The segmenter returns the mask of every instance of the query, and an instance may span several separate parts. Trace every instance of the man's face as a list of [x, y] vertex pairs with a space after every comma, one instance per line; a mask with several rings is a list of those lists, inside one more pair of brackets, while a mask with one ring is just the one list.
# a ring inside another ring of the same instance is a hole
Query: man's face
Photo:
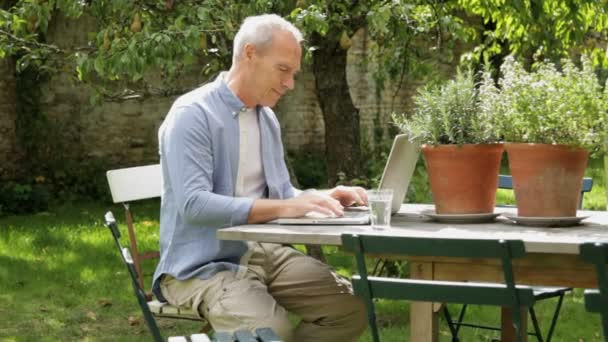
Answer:
[[284, 94], [289, 90], [293, 89], [295, 84], [294, 77], [300, 71], [301, 47], [291, 33], [282, 31], [275, 33], [274, 37], [270, 45], [259, 49], [253, 46], [245, 47], [253, 50], [250, 56], [251, 77], [251, 86], [255, 88], [251, 90], [258, 105], [273, 107]]

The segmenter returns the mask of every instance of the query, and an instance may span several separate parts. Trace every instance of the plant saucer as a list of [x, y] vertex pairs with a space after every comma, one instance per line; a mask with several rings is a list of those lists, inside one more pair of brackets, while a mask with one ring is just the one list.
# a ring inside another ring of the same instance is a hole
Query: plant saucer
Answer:
[[515, 214], [507, 213], [503, 213], [502, 216], [503, 216], [519, 225], [527, 226], [544, 227], [567, 227], [580, 225], [582, 221], [590, 216], [557, 217], [541, 217], [519, 216]]
[[443, 223], [463, 224], [470, 223], [482, 223], [493, 222], [501, 213], [484, 213], [462, 214], [438, 214], [434, 209], [427, 209], [429, 210], [424, 210], [420, 213], [435, 221]]

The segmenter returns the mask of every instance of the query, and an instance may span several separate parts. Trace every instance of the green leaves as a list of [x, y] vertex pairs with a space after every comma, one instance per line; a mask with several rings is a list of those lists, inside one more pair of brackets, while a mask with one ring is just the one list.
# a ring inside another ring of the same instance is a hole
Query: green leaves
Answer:
[[595, 53], [594, 65], [606, 65], [607, 61], [605, 56], [601, 58], [597, 51], [603, 50], [603, 45], [598, 41], [590, 43], [589, 38], [596, 35], [606, 38], [606, 30], [608, 26], [608, 13], [605, 1], [571, 0], [515, 1], [493, 0], [458, 0], [458, 5], [467, 12], [481, 17], [486, 25], [486, 31], [484, 35], [491, 38], [482, 43], [481, 48], [477, 50], [475, 58], [479, 60], [487, 60], [491, 57], [501, 53], [498, 49], [487, 50], [486, 47], [495, 46], [497, 41], [507, 42], [511, 53], [515, 53], [522, 56], [531, 56], [536, 53], [542, 57], [556, 61], [567, 56], [571, 49], [582, 49], [588, 53]]

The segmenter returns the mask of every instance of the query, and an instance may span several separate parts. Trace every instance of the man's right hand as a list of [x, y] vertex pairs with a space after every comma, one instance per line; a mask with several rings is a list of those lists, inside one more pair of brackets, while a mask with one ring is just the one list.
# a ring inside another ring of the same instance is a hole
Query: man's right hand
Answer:
[[310, 212], [317, 212], [324, 215], [331, 216], [341, 216], [344, 214], [343, 207], [338, 200], [328, 196], [312, 192], [314, 193], [307, 193], [284, 201], [284, 202], [279, 211], [279, 217], [300, 217], [305, 215]]
[[338, 200], [323, 194], [314, 192], [312, 193], [307, 193], [285, 200], [261, 199], [255, 200], [249, 214], [248, 221], [249, 224], [268, 222], [277, 218], [300, 217], [305, 215], [310, 212], [315, 212], [329, 216], [343, 216], [343, 207]]

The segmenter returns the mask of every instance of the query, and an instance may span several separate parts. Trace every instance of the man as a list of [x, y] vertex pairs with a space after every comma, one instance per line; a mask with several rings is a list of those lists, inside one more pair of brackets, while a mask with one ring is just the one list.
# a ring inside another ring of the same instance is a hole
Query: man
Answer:
[[[338, 216], [343, 214], [343, 206], [368, 201], [362, 188], [337, 187], [324, 196], [311, 191], [295, 196], [285, 164], [279, 124], [271, 108], [286, 92], [294, 88], [294, 76], [300, 69], [302, 34], [291, 24], [274, 14], [247, 18], [235, 37], [232, 67], [213, 82], [180, 97], [173, 105], [159, 131], [159, 146], [163, 180], [160, 238], [161, 259], [154, 276], [154, 292], [160, 299], [179, 306], [190, 306], [206, 318], [217, 331], [270, 327], [282, 338], [289, 341], [354, 341], [366, 327], [365, 308], [361, 300], [353, 295], [349, 282], [338, 276], [326, 265], [297, 251], [291, 247], [274, 244], [221, 241], [216, 238], [216, 229], [240, 224], [265, 222], [280, 217], [298, 217], [312, 211]], [[301, 321], [295, 329], [288, 318], [288, 311], [300, 316]]]

